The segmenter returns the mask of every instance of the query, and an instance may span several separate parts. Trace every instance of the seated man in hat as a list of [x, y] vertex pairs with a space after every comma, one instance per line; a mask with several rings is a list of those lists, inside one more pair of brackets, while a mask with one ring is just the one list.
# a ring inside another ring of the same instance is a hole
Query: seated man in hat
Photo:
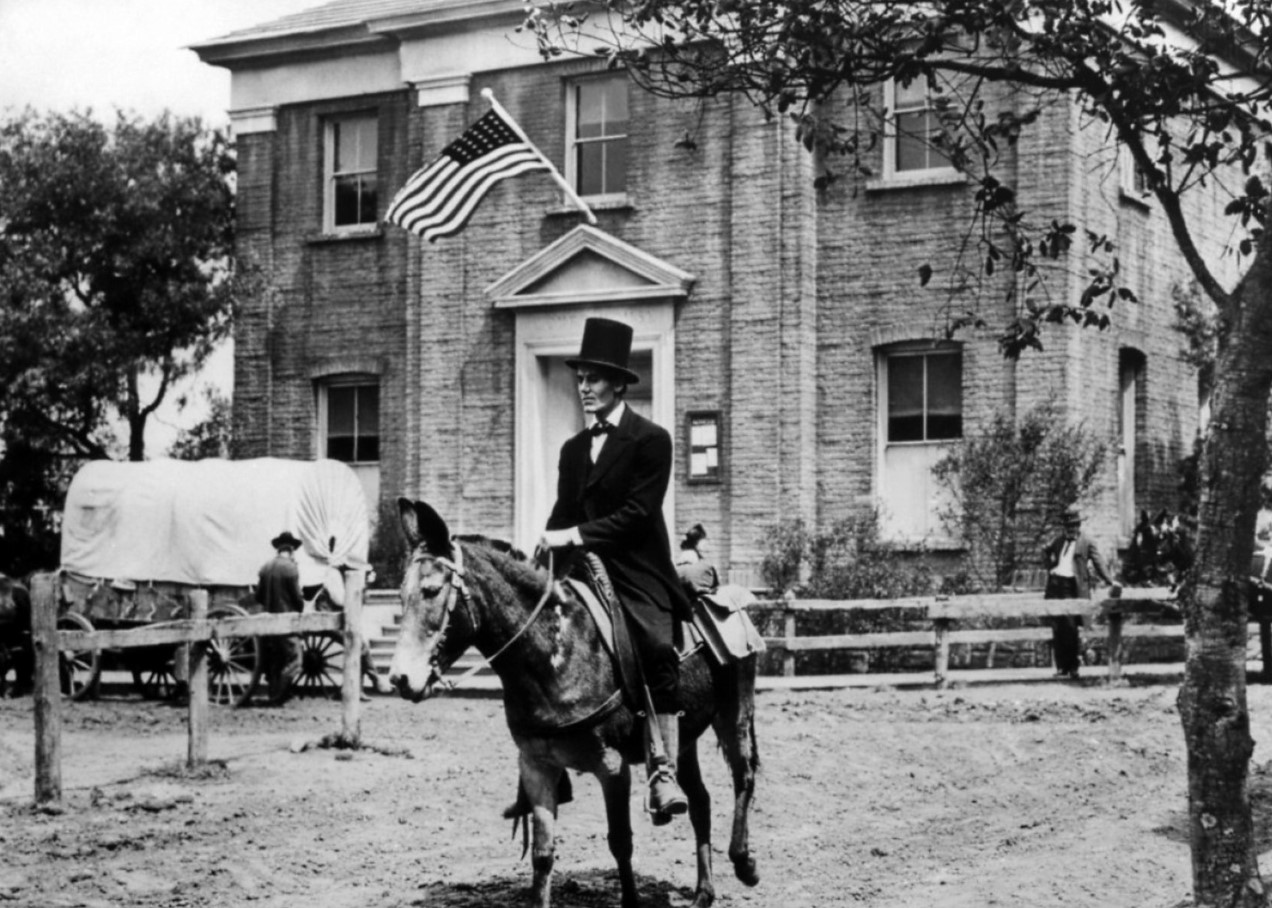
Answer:
[[650, 716], [649, 811], [659, 825], [688, 809], [675, 777], [679, 738], [678, 709], [679, 663], [673, 640], [674, 618], [686, 618], [691, 607], [673, 566], [669, 538], [662, 509], [672, 470], [673, 444], [668, 432], [625, 405], [626, 388], [640, 379], [628, 366], [632, 340], [632, 327], [610, 319], [588, 318], [579, 356], [565, 362], [575, 370], [578, 394], [588, 425], [564, 444], [559, 457], [557, 499], [540, 544], [544, 548], [586, 547], [602, 560], [626, 616], [656, 716]]
[[[1107, 585], [1114, 586], [1097, 547], [1086, 535], [1080, 532], [1081, 517], [1077, 510], [1069, 509], [1062, 517], [1063, 533], [1044, 549], [1044, 565], [1048, 571], [1044, 599], [1058, 599], [1091, 598], [1091, 572]], [[1058, 677], [1078, 678], [1080, 663], [1080, 616], [1062, 615], [1048, 618], [1052, 626], [1054, 658]]]
[[[260, 569], [255, 594], [256, 601], [269, 613], [302, 612], [305, 608], [299, 581], [299, 570], [293, 554], [303, 544], [287, 530], [270, 541], [276, 552], [275, 556]], [[296, 636], [271, 636], [262, 638], [262, 653], [265, 663], [269, 702], [274, 705], [281, 705], [290, 699], [292, 686], [300, 672], [300, 649]]]

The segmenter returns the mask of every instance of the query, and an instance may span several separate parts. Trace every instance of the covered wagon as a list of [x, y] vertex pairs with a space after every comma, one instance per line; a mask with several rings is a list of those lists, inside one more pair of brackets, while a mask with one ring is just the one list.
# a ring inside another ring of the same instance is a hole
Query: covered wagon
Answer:
[[[253, 592], [260, 566], [273, 555], [270, 539], [287, 529], [304, 543], [295, 555], [306, 600], [320, 601], [325, 590], [339, 603], [343, 572], [368, 569], [369, 523], [365, 496], [357, 477], [347, 465], [332, 460], [306, 461], [263, 458], [237, 461], [214, 459], [198, 461], [90, 462], [75, 475], [68, 490], [62, 523], [60, 563], [61, 627], [81, 630], [126, 628], [185, 619], [189, 614], [189, 593], [196, 588], [209, 591], [209, 618], [246, 615], [257, 610]], [[240, 704], [248, 701], [261, 673], [258, 641], [250, 637], [215, 641], [209, 653], [210, 694], [216, 702]], [[122, 657], [141, 693], [159, 697], [171, 693], [182, 670], [172, 645], [127, 650]], [[302, 690], [337, 683], [341, 655], [338, 634], [324, 633], [304, 637]], [[74, 697], [92, 696], [102, 667], [99, 651], [69, 653], [63, 683]]]

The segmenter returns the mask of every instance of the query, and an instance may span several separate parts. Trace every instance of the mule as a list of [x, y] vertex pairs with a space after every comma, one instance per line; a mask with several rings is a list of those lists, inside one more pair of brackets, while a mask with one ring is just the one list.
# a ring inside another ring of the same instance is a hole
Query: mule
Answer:
[[[609, 850], [617, 863], [623, 908], [636, 908], [639, 902], [632, 864], [631, 765], [644, 763], [644, 721], [620, 691], [618, 673], [590, 613], [560, 584], [510, 546], [479, 537], [451, 537], [446, 523], [428, 504], [399, 499], [400, 522], [408, 544], [401, 595], [404, 619], [390, 669], [390, 682], [403, 697], [418, 702], [444, 690], [443, 674], [467, 648], [476, 646], [502, 681], [506, 720], [519, 753], [520, 782], [531, 807], [532, 900], [538, 908], [549, 906], [559, 783], [567, 770], [592, 774], [599, 780], [606, 808]], [[681, 720], [677, 775], [686, 796], [696, 844], [697, 872], [693, 908], [707, 908], [715, 899], [711, 854], [710, 797], [702, 779], [696, 740], [712, 725], [733, 777], [734, 809], [729, 853], [737, 878], [750, 887], [759, 883], [756, 863], [750, 852], [748, 818], [758, 764], [754, 722], [755, 656], [725, 667], [713, 664], [701, 649], [681, 662]]]

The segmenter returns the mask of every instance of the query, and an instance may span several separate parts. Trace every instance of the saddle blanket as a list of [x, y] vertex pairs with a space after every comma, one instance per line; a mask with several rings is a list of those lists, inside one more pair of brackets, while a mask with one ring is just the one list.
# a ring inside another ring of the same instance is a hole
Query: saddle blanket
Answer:
[[766, 648], [764, 641], [748, 615], [745, 607], [757, 601], [754, 595], [744, 587], [733, 585], [724, 585], [712, 592], [699, 594], [692, 602], [693, 619], [689, 627], [699, 638], [717, 664], [726, 665], [743, 659], [755, 653], [763, 652]]

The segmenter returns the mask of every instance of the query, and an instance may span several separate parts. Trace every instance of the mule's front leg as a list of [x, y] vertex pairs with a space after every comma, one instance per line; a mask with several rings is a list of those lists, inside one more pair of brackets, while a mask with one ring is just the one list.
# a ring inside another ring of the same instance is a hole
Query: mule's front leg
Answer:
[[639, 904], [632, 865], [633, 843], [630, 814], [631, 773], [627, 764], [615, 754], [616, 765], [607, 767], [609, 771], [599, 775], [607, 814], [608, 838], [609, 849], [617, 864], [622, 895], [621, 908], [636, 908]]
[[557, 808], [556, 796], [557, 786], [562, 770], [558, 768], [533, 765], [523, 757], [521, 763], [521, 780], [531, 806], [532, 837], [531, 856], [533, 872], [532, 895], [536, 908], [549, 908], [551, 897], [551, 878], [554, 862], [554, 824]]

